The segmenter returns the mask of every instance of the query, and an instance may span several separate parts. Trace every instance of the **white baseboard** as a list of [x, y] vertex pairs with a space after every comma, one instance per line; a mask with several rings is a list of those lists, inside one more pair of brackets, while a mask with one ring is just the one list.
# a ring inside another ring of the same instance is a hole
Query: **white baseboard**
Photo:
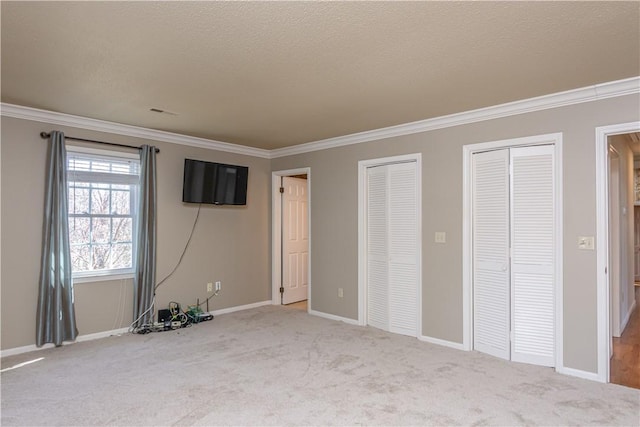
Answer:
[[458, 343], [440, 339], [426, 336], [418, 336], [418, 339], [421, 341], [427, 342], [451, 348], [458, 350], [463, 350], [464, 352], [464, 347], [462, 343]]
[[[120, 335], [128, 332], [128, 326], [127, 328], [123, 328], [100, 332], [82, 335], [78, 335], [75, 341], [66, 341], [61, 345], [67, 345], [85, 341], [89, 341], [115, 335]], [[47, 343], [40, 347], [38, 347], [34, 344], [0, 351], [0, 358], [40, 350], [56, 347], [54, 344]]]
[[112, 330], [83, 335], [79, 335], [76, 339], [76, 342], [80, 342], [93, 340], [115, 335], [120, 335], [128, 333], [129, 327]]
[[621, 324], [620, 332], [621, 336], [624, 331], [632, 314], [636, 308], [636, 303], [635, 299], [634, 299], [632, 304]]
[[[67, 345], [85, 341], [89, 341], [115, 335], [120, 335], [128, 332], [128, 327], [83, 335], [78, 336], [74, 342], [64, 342], [63, 345]], [[41, 347], [38, 347], [34, 344], [25, 346], [12, 348], [0, 351], [0, 358], [40, 350], [56, 347], [52, 344], [46, 344]], [[258, 307], [272, 304], [271, 300], [255, 303], [216, 310], [209, 312], [214, 316]]]
[[564, 367], [557, 367], [556, 372], [566, 375], [580, 378], [598, 382], [605, 382], [599, 377], [597, 373], [594, 373], [577, 369]]
[[[31, 345], [23, 346], [0, 351], [0, 358], [3, 358], [9, 356], [25, 353], [38, 350], [55, 347], [53, 344], [46, 344], [41, 347], [38, 347], [34, 344]], [[66, 342], [62, 344], [66, 346]]]
[[220, 309], [218, 310], [209, 311], [209, 313], [215, 316], [234, 312], [239, 311], [255, 308], [267, 305], [272, 305], [272, 301], [270, 300], [238, 306]]
[[358, 326], [359, 324], [357, 320], [352, 319], [334, 315], [326, 313], [313, 310], [309, 310], [309, 314], [328, 319], [337, 321], [341, 321], [345, 323]]

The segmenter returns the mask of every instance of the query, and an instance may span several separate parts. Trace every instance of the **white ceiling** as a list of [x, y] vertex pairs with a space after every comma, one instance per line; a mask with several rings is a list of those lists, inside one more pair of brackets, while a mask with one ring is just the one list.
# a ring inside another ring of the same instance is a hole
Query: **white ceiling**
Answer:
[[[26, 106], [267, 149], [272, 149], [415, 121], [640, 75], [640, 2], [170, 2], [1, 2], [1, 102]], [[152, 107], [176, 114], [150, 112]]]

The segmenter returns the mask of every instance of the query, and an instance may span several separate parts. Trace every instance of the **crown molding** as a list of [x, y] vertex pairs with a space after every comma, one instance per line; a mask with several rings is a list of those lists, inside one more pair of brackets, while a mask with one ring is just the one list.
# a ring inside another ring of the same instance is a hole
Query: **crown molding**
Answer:
[[269, 150], [250, 147], [219, 141], [122, 124], [5, 103], [0, 103], [0, 115], [4, 116], [121, 135], [227, 152], [269, 159], [277, 158], [355, 144], [446, 128], [549, 109], [640, 93], [640, 76], [631, 78], [589, 86], [581, 88], [459, 113], [337, 137], [315, 141], [284, 148]]
[[626, 79], [604, 83], [567, 91], [498, 105], [424, 120], [321, 140], [306, 143], [294, 146], [271, 150], [270, 157], [277, 158], [355, 144], [452, 127], [488, 120], [555, 108], [627, 95], [640, 93], [640, 76]]
[[0, 115], [14, 118], [30, 120], [57, 125], [68, 126], [83, 129], [151, 140], [215, 150], [262, 158], [270, 158], [270, 151], [266, 150], [238, 145], [209, 139], [194, 137], [146, 128], [105, 121], [89, 118], [5, 103], [0, 103]]

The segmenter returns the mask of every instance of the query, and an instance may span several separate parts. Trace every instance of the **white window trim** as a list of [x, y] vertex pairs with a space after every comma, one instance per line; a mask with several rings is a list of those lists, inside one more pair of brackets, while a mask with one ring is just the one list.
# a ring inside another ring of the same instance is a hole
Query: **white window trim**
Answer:
[[[135, 276], [135, 272], [129, 271], [130, 269], [120, 269], [116, 270], [102, 270], [96, 273], [91, 271], [92, 274], [88, 275], [79, 275], [73, 277], [73, 283], [76, 284], [102, 282], [119, 280], [128, 279], [133, 279]], [[126, 272], [122, 271], [126, 270]]]
[[126, 152], [109, 150], [92, 148], [88, 147], [79, 146], [71, 145], [66, 145], [66, 152], [71, 152], [104, 156], [108, 156], [116, 158], [125, 158], [130, 159], [139, 160], [139, 154]]
[[[137, 248], [135, 236], [136, 236], [137, 216], [137, 211], [134, 216], [133, 227], [133, 244], [132, 265], [130, 268], [86, 271], [72, 273], [72, 279], [74, 284], [84, 283], [99, 282], [126, 279], [131, 279], [135, 277], [135, 268]], [[77, 153], [108, 157], [116, 159], [128, 159], [140, 161], [139, 154], [118, 151], [99, 149], [81, 146], [67, 145], [65, 150], [69, 153]], [[125, 174], [114, 178], [124, 184], [134, 185], [130, 181], [132, 176]], [[77, 171], [79, 177], [87, 173], [83, 171]]]

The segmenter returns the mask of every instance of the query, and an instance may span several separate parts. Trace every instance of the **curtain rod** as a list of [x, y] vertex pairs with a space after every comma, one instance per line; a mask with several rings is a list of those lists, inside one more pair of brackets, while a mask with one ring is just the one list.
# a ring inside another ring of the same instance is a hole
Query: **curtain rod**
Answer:
[[[107, 145], [120, 147], [137, 149], [141, 149], [141, 147], [131, 145], [115, 143], [88, 139], [65, 136], [65, 139], [93, 143], [105, 144]], [[40, 133], [41, 138], [46, 139], [50, 138], [50, 134], [45, 132]], [[158, 153], [161, 151], [156, 147], [154, 152]]]

